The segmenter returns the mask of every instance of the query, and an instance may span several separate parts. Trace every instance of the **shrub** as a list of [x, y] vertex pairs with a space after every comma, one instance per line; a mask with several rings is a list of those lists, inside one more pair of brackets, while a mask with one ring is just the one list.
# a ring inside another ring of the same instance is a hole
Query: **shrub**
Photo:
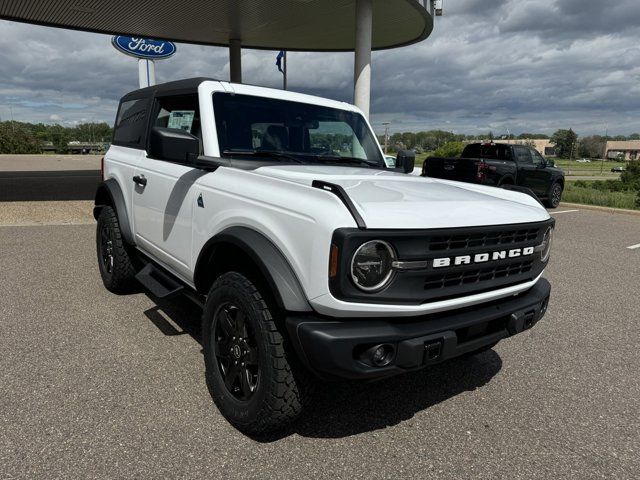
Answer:
[[434, 152], [434, 156], [441, 157], [456, 157], [460, 156], [466, 145], [466, 142], [457, 142], [448, 142], [439, 148]]

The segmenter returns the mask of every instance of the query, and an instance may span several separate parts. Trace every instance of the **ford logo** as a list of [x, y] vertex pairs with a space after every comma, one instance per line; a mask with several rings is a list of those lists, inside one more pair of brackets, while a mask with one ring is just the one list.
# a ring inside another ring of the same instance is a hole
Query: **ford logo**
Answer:
[[146, 59], [163, 59], [172, 56], [176, 51], [176, 45], [170, 41], [162, 40], [156, 40], [138, 37], [120, 36], [113, 36], [112, 43], [115, 48], [123, 53], [134, 57]]

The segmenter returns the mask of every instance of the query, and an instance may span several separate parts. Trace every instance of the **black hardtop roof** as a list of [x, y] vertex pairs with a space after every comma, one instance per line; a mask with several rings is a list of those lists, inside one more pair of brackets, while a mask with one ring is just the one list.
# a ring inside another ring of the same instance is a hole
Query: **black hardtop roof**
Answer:
[[205, 81], [220, 81], [216, 79], [205, 77], [194, 77], [196, 78], [191, 78], [168, 82], [132, 91], [123, 96], [121, 101], [132, 99], [137, 99], [171, 94], [172, 95], [195, 93], [199, 85]]

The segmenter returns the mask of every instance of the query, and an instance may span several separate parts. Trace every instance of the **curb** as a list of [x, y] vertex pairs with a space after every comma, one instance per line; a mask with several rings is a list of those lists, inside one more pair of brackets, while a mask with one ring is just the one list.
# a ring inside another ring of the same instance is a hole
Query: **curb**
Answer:
[[607, 207], [592, 205], [579, 204], [575, 203], [569, 203], [561, 202], [559, 206], [561, 207], [574, 208], [578, 208], [586, 210], [590, 210], [604, 212], [612, 214], [624, 214], [631, 215], [640, 216], [640, 210], [619, 209], [617, 208]]

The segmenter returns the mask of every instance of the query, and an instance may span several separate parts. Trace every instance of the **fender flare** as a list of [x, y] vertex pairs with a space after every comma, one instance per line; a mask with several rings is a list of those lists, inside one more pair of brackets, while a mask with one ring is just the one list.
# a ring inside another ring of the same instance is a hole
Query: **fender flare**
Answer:
[[115, 209], [118, 219], [123, 239], [129, 245], [135, 245], [134, 237], [132, 232], [125, 201], [121, 188], [116, 179], [110, 178], [99, 184], [95, 197], [95, 203], [93, 211], [93, 217], [97, 220], [103, 207], [107, 206], [111, 206]]
[[247, 227], [235, 226], [224, 230], [210, 239], [203, 247], [198, 256], [194, 273], [194, 284], [199, 292], [206, 277], [206, 270], [210, 259], [215, 253], [216, 246], [222, 244], [231, 244], [240, 249], [255, 263], [273, 291], [277, 306], [287, 311], [298, 312], [309, 312], [313, 311], [295, 273], [281, 251], [266, 237], [260, 233]]

